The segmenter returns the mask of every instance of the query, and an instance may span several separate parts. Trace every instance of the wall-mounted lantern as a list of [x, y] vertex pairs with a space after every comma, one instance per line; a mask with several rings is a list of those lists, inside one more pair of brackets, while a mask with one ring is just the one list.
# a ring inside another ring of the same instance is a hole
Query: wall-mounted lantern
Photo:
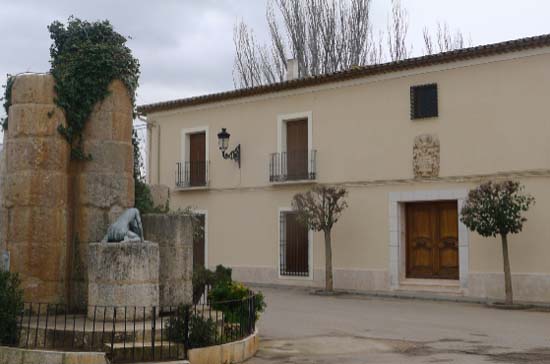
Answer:
[[238, 163], [239, 168], [241, 167], [240, 160], [240, 144], [236, 146], [234, 150], [228, 153], [226, 153], [229, 146], [229, 142], [230, 134], [226, 130], [226, 128], [222, 128], [221, 132], [218, 135], [218, 142], [219, 148], [222, 153], [222, 157], [225, 159], [229, 159], [234, 161]]

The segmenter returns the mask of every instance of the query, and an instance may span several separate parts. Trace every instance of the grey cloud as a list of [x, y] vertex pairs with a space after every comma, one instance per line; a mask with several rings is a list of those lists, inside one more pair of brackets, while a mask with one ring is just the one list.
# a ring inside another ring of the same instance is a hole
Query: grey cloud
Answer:
[[[120, 33], [132, 37], [129, 44], [142, 66], [141, 86], [138, 92], [138, 103], [146, 103], [224, 90], [233, 88], [232, 74], [233, 54], [232, 31], [236, 21], [242, 19], [254, 28], [259, 40], [268, 39], [265, 21], [265, 0], [91, 0], [87, 1], [63, 0], [0, 0], [0, 78], [6, 74], [27, 71], [48, 71], [50, 41], [46, 26], [55, 20], [66, 21], [70, 14], [87, 20], [109, 19]], [[424, 25], [432, 26], [439, 20], [447, 20], [451, 26], [461, 28], [466, 34], [470, 33], [475, 43], [485, 43], [548, 32], [546, 16], [550, 7], [550, 2], [533, 0], [512, 1], [508, 0], [465, 0], [458, 2], [435, 0], [403, 0], [403, 4], [409, 9], [410, 26], [410, 39], [415, 45], [415, 53], [421, 52], [421, 32]], [[376, 28], [384, 31], [390, 0], [373, 0], [373, 20]], [[518, 20], [518, 11], [522, 16]]]

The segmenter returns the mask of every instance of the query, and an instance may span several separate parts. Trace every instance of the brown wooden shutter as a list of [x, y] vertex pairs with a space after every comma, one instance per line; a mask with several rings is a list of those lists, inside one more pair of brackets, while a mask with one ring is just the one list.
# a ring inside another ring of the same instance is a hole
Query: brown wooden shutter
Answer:
[[191, 186], [202, 186], [206, 184], [206, 133], [200, 133], [190, 134], [189, 138], [190, 140], [190, 150], [188, 166], [189, 170], [189, 180]]
[[287, 155], [286, 159], [287, 165], [287, 175], [289, 180], [293, 180], [308, 179], [308, 124], [307, 119], [299, 119], [301, 120], [289, 121], [286, 124], [287, 136], [286, 140], [287, 144]]

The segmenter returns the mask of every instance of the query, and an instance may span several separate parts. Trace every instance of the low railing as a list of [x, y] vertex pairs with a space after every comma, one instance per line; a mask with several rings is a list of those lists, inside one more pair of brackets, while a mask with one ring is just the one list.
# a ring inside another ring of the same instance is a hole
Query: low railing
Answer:
[[185, 188], [200, 187], [207, 186], [209, 181], [209, 161], [200, 161], [198, 162], [177, 162], [176, 167], [176, 188]]
[[139, 306], [123, 307], [90, 306], [87, 313], [70, 313], [66, 305], [26, 303], [18, 319], [16, 346], [23, 348], [68, 351], [105, 352], [113, 363], [164, 361], [188, 359], [188, 349], [217, 345], [240, 340], [254, 333], [256, 322], [256, 295], [252, 293], [244, 299], [213, 303], [203, 298], [198, 304], [190, 305], [155, 307], [143, 307]]
[[304, 180], [316, 180], [316, 166], [317, 150], [304, 150], [302, 151], [292, 151], [277, 153], [272, 153], [270, 156], [269, 170], [270, 176], [270, 182], [280, 182]]

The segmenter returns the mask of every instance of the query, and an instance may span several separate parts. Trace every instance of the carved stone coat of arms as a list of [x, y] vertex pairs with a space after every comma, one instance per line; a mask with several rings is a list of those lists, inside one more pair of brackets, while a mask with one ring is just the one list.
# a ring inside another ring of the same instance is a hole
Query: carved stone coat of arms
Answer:
[[413, 169], [415, 178], [425, 178], [436, 177], [439, 175], [440, 163], [440, 143], [437, 135], [428, 134], [424, 134], [416, 137], [414, 141], [413, 152]]

